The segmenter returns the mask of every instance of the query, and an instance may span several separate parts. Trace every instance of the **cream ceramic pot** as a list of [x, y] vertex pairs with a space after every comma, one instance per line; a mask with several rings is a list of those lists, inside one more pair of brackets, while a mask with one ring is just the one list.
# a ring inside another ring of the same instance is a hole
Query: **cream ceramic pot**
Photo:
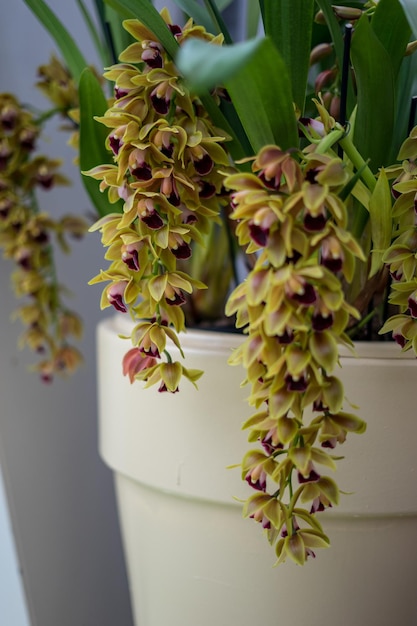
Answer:
[[416, 470], [417, 418], [414, 395], [417, 384], [417, 365], [414, 356], [402, 354], [395, 344], [357, 344], [358, 358], [348, 355], [341, 356], [342, 376], [347, 397], [360, 407], [359, 414], [369, 423], [365, 435], [351, 435], [341, 449], [346, 458], [338, 463], [337, 478], [340, 487], [347, 492], [338, 508], [322, 515], [321, 519], [332, 545], [302, 568], [290, 562], [273, 568], [275, 557], [258, 524], [242, 518], [240, 499], [245, 499], [250, 492], [238, 469], [226, 469], [240, 460], [248, 445], [240, 423], [253, 412], [244, 402], [249, 390], [240, 386], [244, 371], [227, 365], [227, 357], [242, 339], [236, 334], [189, 331], [182, 340], [186, 356], [185, 367], [204, 369], [198, 391], [185, 380], [178, 394], [158, 393], [156, 388], [146, 389], [139, 383], [132, 384], [121, 373], [121, 360], [131, 345], [117, 335], [129, 333], [124, 319], [120, 316], [101, 322], [98, 332], [99, 427], [101, 456], [114, 472], [117, 498], [136, 626], [245, 626], [262, 625], [313, 626], [415, 626], [417, 622], [417, 504]]

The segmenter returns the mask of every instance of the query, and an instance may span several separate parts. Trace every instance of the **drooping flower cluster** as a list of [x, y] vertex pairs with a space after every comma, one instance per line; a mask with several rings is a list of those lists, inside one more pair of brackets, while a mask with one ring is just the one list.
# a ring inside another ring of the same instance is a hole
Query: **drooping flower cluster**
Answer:
[[[133, 348], [128, 352], [124, 361], [124, 371], [132, 379], [148, 380], [148, 386], [160, 381], [160, 391], [176, 392], [182, 374], [194, 383], [200, 373], [186, 370], [179, 362], [172, 363], [167, 352], [167, 339], [180, 347], [177, 334], [185, 328], [183, 306], [194, 289], [204, 288], [203, 284], [180, 269], [180, 264], [191, 257], [193, 244], [202, 244], [216, 223], [221, 209], [228, 201], [223, 185], [223, 176], [219, 171], [230, 169], [229, 160], [223, 144], [227, 137], [214, 128], [200, 101], [189, 93], [183, 84], [173, 63], [155, 36], [137, 20], [127, 20], [123, 25], [136, 40], [120, 56], [120, 63], [110, 68], [104, 77], [115, 82], [115, 101], [100, 121], [110, 129], [107, 143], [114, 156], [114, 164], [96, 167], [88, 173], [101, 181], [101, 190], [107, 189], [112, 203], [122, 197], [124, 203], [123, 214], [115, 213], [100, 220], [93, 228], [101, 230], [103, 243], [108, 249], [105, 257], [111, 261], [110, 267], [91, 282], [110, 281], [103, 292], [101, 307], [113, 305], [118, 311], [131, 313], [134, 318], [142, 320], [132, 331]], [[202, 27], [193, 25], [191, 19], [182, 29], [172, 24], [168, 12], [161, 13], [179, 44], [189, 37], [202, 37], [220, 44], [222, 38], [209, 36]], [[168, 362], [162, 359], [165, 352]]]
[[405, 350], [412, 349], [417, 355], [417, 126], [403, 143], [398, 156], [401, 163], [386, 169], [387, 174], [395, 179], [392, 185], [392, 190], [395, 200], [392, 211], [395, 224], [395, 229], [392, 245], [386, 250], [383, 259], [389, 269], [392, 278], [391, 293], [389, 299], [390, 303], [399, 307], [399, 313], [391, 316], [381, 329], [380, 333], [392, 332], [393, 337]]
[[59, 171], [60, 162], [34, 153], [40, 129], [34, 117], [11, 94], [0, 94], [0, 245], [6, 258], [11, 259], [17, 266], [12, 278], [17, 297], [27, 297], [27, 301], [16, 313], [27, 327], [21, 338], [21, 343], [40, 354], [42, 359], [36, 366], [43, 380], [50, 381], [55, 373], [63, 374], [73, 371], [81, 361], [80, 353], [68, 343], [70, 336], [79, 338], [81, 331], [81, 323], [78, 316], [66, 308], [62, 300], [60, 288], [56, 281], [51, 244], [53, 234], [63, 249], [68, 249], [67, 236], [80, 237], [85, 231], [84, 221], [72, 216], [55, 220], [45, 213], [37, 211], [36, 192], [38, 188], [49, 190], [56, 184], [68, 184]]
[[281, 563], [288, 557], [301, 564], [319, 547], [328, 546], [328, 540], [316, 518], [316, 513], [338, 502], [339, 491], [335, 482], [323, 473], [323, 468], [335, 469], [335, 461], [329, 451], [344, 441], [348, 432], [362, 432], [366, 426], [360, 418], [343, 410], [343, 386], [335, 373], [338, 363], [338, 344], [351, 345], [345, 333], [350, 317], [357, 317], [357, 312], [346, 302], [342, 282], [352, 280], [356, 258], [364, 259], [361, 249], [348, 231], [346, 206], [338, 194], [351, 176], [341, 159], [331, 153], [321, 154], [319, 149], [296, 153], [272, 145], [264, 147], [253, 161], [251, 173], [240, 173], [226, 177], [225, 184], [231, 191], [233, 211], [231, 217], [237, 221], [236, 234], [248, 253], [255, 253], [256, 261], [246, 280], [233, 291], [227, 306], [227, 314], [236, 316], [238, 325], [248, 336], [231, 358], [231, 364], [243, 363], [251, 389], [249, 401], [258, 411], [245, 423], [251, 442], [259, 441], [263, 447], [249, 451], [242, 460], [242, 476], [256, 492], [246, 502], [245, 513], [263, 525]]

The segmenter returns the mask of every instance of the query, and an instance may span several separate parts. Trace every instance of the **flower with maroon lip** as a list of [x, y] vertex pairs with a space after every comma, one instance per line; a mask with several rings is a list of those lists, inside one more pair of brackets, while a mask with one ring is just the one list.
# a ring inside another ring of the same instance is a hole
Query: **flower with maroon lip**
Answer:
[[262, 148], [253, 163], [252, 171], [257, 171], [258, 175], [267, 187], [279, 190], [283, 184], [291, 192], [301, 183], [301, 172], [295, 160], [288, 151], [282, 151], [279, 147], [270, 145]]
[[135, 381], [137, 375], [144, 371], [153, 368], [157, 364], [157, 360], [150, 356], [145, 355], [139, 348], [135, 347], [127, 352], [123, 358], [123, 375], [128, 376], [131, 383]]
[[317, 295], [315, 287], [310, 283], [308, 283], [303, 277], [298, 277], [294, 275], [291, 280], [285, 287], [286, 295], [291, 299], [304, 306], [308, 306], [315, 303], [317, 299]]
[[150, 165], [145, 161], [145, 155], [143, 150], [136, 149], [131, 151], [129, 155], [128, 161], [129, 165], [129, 169], [132, 175], [136, 180], [144, 182], [148, 181], [152, 179], [152, 169]]
[[131, 338], [134, 345], [136, 345], [143, 354], [157, 358], [160, 358], [161, 354], [165, 351], [167, 338], [168, 337], [175, 343], [177, 343], [173, 330], [167, 326], [160, 323], [144, 321], [136, 324], [131, 334]]
[[116, 310], [124, 313], [128, 310], [123, 298], [124, 298], [125, 291], [129, 281], [119, 281], [113, 283], [109, 285], [106, 291], [108, 301]]
[[143, 198], [137, 202], [137, 210], [139, 218], [152, 230], [157, 230], [163, 227], [164, 223], [163, 219], [157, 210], [154, 201], [150, 198]]
[[316, 482], [320, 479], [320, 475], [312, 468], [309, 472], [309, 473], [305, 475], [301, 474], [301, 472], [298, 472], [298, 480], [300, 484], [308, 483], [312, 482]]
[[309, 557], [315, 558], [315, 553], [313, 549], [320, 548], [324, 548], [329, 546], [329, 539], [322, 531], [314, 528], [298, 529], [294, 532], [283, 537], [277, 542], [276, 548], [276, 552], [278, 559], [277, 564], [285, 562], [287, 556], [298, 565], [303, 565]]
[[145, 48], [141, 56], [142, 61], [144, 61], [151, 69], [158, 68], [163, 68], [163, 63], [162, 46], [157, 42], [150, 41]]
[[190, 258], [192, 253], [190, 245], [184, 241], [180, 241], [174, 248], [171, 248], [172, 252], [177, 259], [180, 259], [185, 260]]
[[267, 476], [272, 474], [276, 467], [275, 461], [269, 456], [258, 450], [252, 450], [246, 453], [242, 461], [242, 478], [254, 489], [258, 491], [266, 492], [267, 482]]
[[312, 326], [314, 330], [319, 331], [323, 331], [328, 329], [332, 327], [334, 319], [331, 312], [324, 312], [318, 311], [313, 314], [312, 319]]
[[243, 516], [248, 517], [255, 520], [256, 522], [261, 523], [264, 529], [278, 528], [282, 526], [283, 515], [279, 504], [276, 498], [267, 494], [258, 492], [251, 495], [246, 502], [243, 511]]
[[292, 391], [303, 392], [307, 389], [308, 385], [308, 381], [306, 377], [302, 375], [300, 376], [294, 376], [290, 374], [286, 374], [285, 379], [286, 387], [288, 391]]
[[129, 269], [133, 271], [139, 271], [140, 267], [139, 260], [139, 251], [143, 245], [140, 241], [136, 243], [131, 243], [123, 245], [121, 251], [121, 257], [122, 261], [126, 264]]
[[410, 310], [411, 317], [415, 319], [417, 318], [417, 290], [413, 291], [409, 296], [407, 301], [409, 312]]
[[179, 391], [179, 383], [183, 377], [187, 379], [196, 387], [196, 382], [202, 374], [202, 372], [198, 370], [190, 369], [185, 368], [180, 362], [176, 361], [161, 362], [150, 370], [146, 379], [146, 387], [149, 387], [155, 384], [160, 383], [158, 390], [160, 392], [166, 392], [175, 393]]
[[108, 142], [111, 149], [116, 156], [119, 154], [120, 148], [121, 148], [123, 144], [122, 137], [122, 133], [119, 132], [121, 131], [116, 131], [109, 135], [109, 137]]
[[180, 196], [177, 184], [174, 175], [170, 175], [162, 178], [160, 189], [161, 192], [173, 206], [177, 207], [180, 206], [181, 202]]
[[340, 241], [334, 236], [330, 236], [322, 240], [321, 245], [321, 264], [323, 265], [331, 271], [335, 273], [341, 271], [344, 261], [344, 253]]

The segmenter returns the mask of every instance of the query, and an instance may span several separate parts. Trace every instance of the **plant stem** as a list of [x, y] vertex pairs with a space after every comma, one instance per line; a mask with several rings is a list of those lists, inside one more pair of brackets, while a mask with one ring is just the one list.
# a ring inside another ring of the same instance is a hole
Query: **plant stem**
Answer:
[[349, 136], [345, 134], [338, 142], [347, 156], [357, 170], [361, 170], [361, 178], [371, 192], [374, 190], [376, 183], [376, 179], [374, 175], [364, 159], [355, 146]]

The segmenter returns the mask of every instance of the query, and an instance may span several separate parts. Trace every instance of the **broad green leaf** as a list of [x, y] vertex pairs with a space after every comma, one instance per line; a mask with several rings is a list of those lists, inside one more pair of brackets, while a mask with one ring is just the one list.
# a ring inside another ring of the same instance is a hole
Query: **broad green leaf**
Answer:
[[178, 44], [175, 38], [171, 33], [169, 29], [157, 10], [149, 0], [105, 0], [107, 4], [113, 8], [122, 18], [130, 19], [133, 18], [137, 19], [147, 27], [156, 37], [163, 46], [169, 55], [174, 58], [178, 48]]
[[298, 133], [291, 92], [291, 85], [285, 63], [274, 45], [269, 39], [265, 37], [247, 64], [242, 67], [229, 79], [225, 81], [225, 85], [231, 98], [246, 134], [251, 143], [253, 149], [256, 153], [265, 145], [275, 143], [283, 149], [298, 147]]
[[399, 0], [380, 0], [377, 6], [371, 23], [373, 30], [390, 56], [394, 74], [396, 80], [411, 33], [411, 29]]
[[127, 48], [134, 40], [132, 36], [125, 30], [119, 15], [112, 7], [106, 5], [106, 9], [105, 13], [109, 29], [111, 34], [112, 46], [114, 58], [114, 62], [116, 62], [121, 52]]
[[314, 10], [314, 0], [282, 0], [278, 2], [274, 0], [263, 0], [262, 9], [265, 32], [271, 39], [276, 46], [285, 62], [291, 79], [293, 99], [299, 109], [303, 114], [305, 103], [305, 99], [311, 47], [312, 29]]
[[186, 79], [190, 89], [197, 93], [201, 93], [207, 89], [211, 89], [217, 85], [222, 84], [244, 66], [248, 64], [251, 58], [256, 55], [261, 44], [261, 38], [226, 46], [215, 45], [200, 39], [190, 39], [181, 46], [175, 60], [177, 66]]
[[217, 6], [215, 0], [203, 0], [206, 6], [209, 14], [215, 25], [216, 29], [216, 33], [223, 33], [225, 44], [231, 44], [232, 40], [225, 22], [222, 17], [220, 11]]
[[246, 39], [252, 38], [256, 36], [259, 30], [260, 14], [260, 7], [258, 2], [253, 1], [253, 2], [248, 3], [247, 9], [246, 32]]
[[[185, 14], [193, 19], [197, 23], [205, 27], [210, 32], [215, 32], [215, 24], [207, 8], [198, 3], [197, 0], [174, 0], [175, 4], [186, 13]], [[220, 11], [222, 11], [232, 3], [232, 0], [216, 0], [215, 4]]]
[[233, 0], [216, 0], [216, 4], [219, 10], [222, 11], [226, 9], [231, 3], [232, 5]]
[[333, 3], [329, 0], [317, 0], [317, 4], [324, 15], [327, 26], [329, 29], [334, 46], [336, 55], [338, 61], [339, 67], [342, 67], [343, 54], [344, 50], [343, 35], [338, 21], [334, 13], [332, 6]]
[[84, 1], [85, 0], [76, 0], [78, 6], [83, 17], [88, 30], [92, 41], [101, 60], [103, 66], [108, 65], [108, 54], [106, 46], [104, 41], [100, 38], [101, 33], [97, 28]]
[[[323, 13], [324, 14], [327, 26], [330, 32], [336, 56], [338, 66], [341, 70], [343, 66], [344, 50], [344, 37], [339, 23], [334, 13], [332, 6], [333, 2], [330, 0], [317, 0], [317, 4]], [[355, 101], [351, 82], [348, 83], [347, 98], [347, 114], [349, 118], [352, 113], [355, 105]]]
[[229, 135], [231, 139], [227, 142], [227, 148], [235, 161], [243, 158], [249, 154], [251, 148], [249, 141], [243, 129], [240, 121], [237, 116], [233, 106], [229, 103], [224, 109], [220, 108], [209, 93], [206, 92], [200, 96], [200, 100], [215, 126], [222, 130]]
[[393, 137], [395, 102], [395, 87], [392, 63], [389, 55], [373, 31], [366, 15], [359, 20], [352, 38], [351, 56], [356, 78], [358, 95], [358, 106], [355, 123], [354, 138], [355, 145], [364, 159], [369, 159], [370, 168], [375, 172], [382, 165], [386, 165], [388, 159]]
[[199, 40], [190, 40], [181, 47], [176, 62], [192, 89], [201, 92], [218, 84], [225, 84], [245, 132], [252, 146], [252, 150], [256, 152], [264, 145], [277, 142], [284, 149], [296, 146], [298, 142], [296, 123], [291, 95], [291, 87], [285, 64], [275, 47], [269, 39], [257, 39], [228, 46], [221, 47]]
[[203, 26], [206, 30], [210, 32], [214, 31], [215, 26], [206, 8], [202, 6], [195, 0], [174, 0], [175, 4], [188, 16], [192, 18], [197, 23]]
[[391, 242], [392, 232], [392, 203], [390, 185], [384, 169], [381, 169], [378, 177], [377, 182], [370, 199], [369, 209], [371, 220], [371, 233], [373, 244], [372, 249], [371, 268], [369, 278], [374, 275], [383, 267], [383, 256]]
[[88, 65], [78, 47], [65, 27], [46, 3], [42, 0], [24, 0], [24, 2], [54, 39], [73, 78], [78, 83], [82, 72]]
[[[96, 12], [102, 34], [104, 40], [103, 67], [107, 67], [116, 62], [116, 53], [111, 30], [108, 26], [108, 22], [106, 14], [106, 6], [104, 0], [95, 0], [95, 4]], [[121, 21], [120, 17], [118, 21]]]
[[[410, 115], [412, 97], [417, 95], [417, 52], [412, 55], [404, 58], [399, 74], [396, 93], [397, 99], [396, 110], [397, 114], [394, 135], [393, 149], [391, 155], [391, 162], [396, 158], [402, 143], [408, 134], [408, 127]], [[412, 127], [417, 124], [417, 117], [410, 120]]]
[[417, 38], [417, 5], [415, 0], [400, 0], [409, 23], [413, 32], [414, 38]]
[[[80, 135], [79, 139], [80, 149], [80, 171], [86, 171], [98, 165], [111, 162], [111, 156], [104, 145], [108, 132], [106, 128], [94, 120], [94, 116], [103, 116], [108, 107], [107, 102], [97, 78], [91, 70], [85, 69], [81, 76], [79, 83], [80, 115]], [[121, 211], [121, 207], [117, 204], [110, 204], [107, 198], [107, 194], [100, 191], [98, 181], [88, 176], [83, 176], [82, 179], [85, 187], [99, 215], [103, 216], [110, 212]]]

